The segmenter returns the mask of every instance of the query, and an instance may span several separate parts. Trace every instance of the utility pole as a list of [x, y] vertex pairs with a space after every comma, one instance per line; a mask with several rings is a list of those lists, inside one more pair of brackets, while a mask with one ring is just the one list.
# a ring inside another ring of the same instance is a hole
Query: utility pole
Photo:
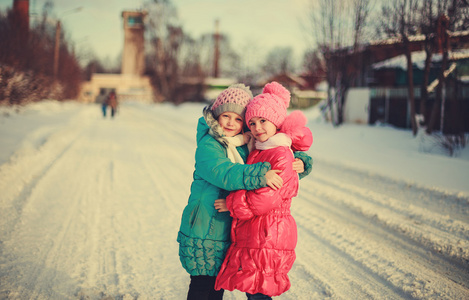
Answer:
[[214, 45], [214, 63], [213, 76], [216, 78], [220, 77], [219, 76], [219, 58], [220, 54], [219, 47], [219, 41], [220, 37], [219, 30], [219, 19], [215, 20], [215, 26]]
[[[61, 27], [61, 23], [60, 19], [57, 19], [56, 26], [55, 43], [54, 54], [53, 75], [54, 80], [57, 80], [58, 75], [59, 63], [60, 45]], [[62, 13], [62, 17], [63, 17], [67, 14], [68, 14], [80, 11], [83, 7], [78, 7], [73, 9], [72, 9]]]
[[53, 75], [54, 80], [57, 80], [58, 73], [59, 57], [60, 40], [61, 28], [61, 24], [60, 20], [57, 20], [56, 25], [55, 43], [54, 56]]

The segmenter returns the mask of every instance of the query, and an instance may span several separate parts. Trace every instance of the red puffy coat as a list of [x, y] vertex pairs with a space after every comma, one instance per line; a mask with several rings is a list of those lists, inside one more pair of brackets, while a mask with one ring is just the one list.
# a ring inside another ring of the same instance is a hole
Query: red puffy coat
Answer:
[[292, 197], [297, 195], [299, 181], [297, 173], [292, 170], [293, 155], [289, 147], [280, 146], [275, 148], [261, 151], [256, 150], [251, 153], [247, 161], [248, 165], [258, 162], [271, 162], [272, 168], [283, 171], [279, 174], [283, 180], [283, 187], [275, 191], [269, 187], [262, 188], [252, 191], [240, 190], [232, 193], [227, 197], [226, 202], [233, 218], [231, 234], [232, 243], [229, 249], [216, 281], [216, 289], [237, 290], [253, 294], [260, 293], [271, 296], [277, 296], [288, 290], [291, 285], [287, 274], [293, 265], [296, 256], [294, 250], [297, 243], [297, 229], [295, 221], [290, 212]]

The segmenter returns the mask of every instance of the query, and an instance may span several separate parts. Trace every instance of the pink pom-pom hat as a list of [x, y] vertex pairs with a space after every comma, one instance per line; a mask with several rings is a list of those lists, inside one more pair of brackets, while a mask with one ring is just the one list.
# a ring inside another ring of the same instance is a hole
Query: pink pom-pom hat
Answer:
[[277, 128], [281, 127], [287, 115], [287, 111], [290, 101], [290, 92], [280, 84], [276, 82], [272, 82], [265, 85], [262, 94], [257, 96], [247, 105], [246, 109], [245, 120], [249, 127], [250, 118], [257, 117], [265, 118], [274, 124]]

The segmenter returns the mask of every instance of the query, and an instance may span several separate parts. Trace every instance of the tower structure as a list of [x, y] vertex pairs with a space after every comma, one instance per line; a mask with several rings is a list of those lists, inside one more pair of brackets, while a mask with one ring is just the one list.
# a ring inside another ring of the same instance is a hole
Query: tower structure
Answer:
[[26, 39], [28, 35], [29, 29], [29, 0], [14, 0], [13, 4], [14, 22], [13, 26], [16, 31], [16, 34], [22, 39]]
[[124, 26], [124, 43], [122, 59], [122, 65], [121, 74], [126, 75], [142, 76], [145, 70], [144, 53], [144, 19], [147, 13], [143, 11], [125, 11], [121, 14], [124, 20], [123, 24]]
[[93, 73], [90, 80], [86, 82], [82, 85], [82, 100], [88, 102], [101, 102], [102, 96], [100, 95], [105, 95], [112, 91], [116, 92], [117, 96], [119, 102], [145, 102], [149, 103], [154, 101], [153, 87], [148, 76], [144, 76], [145, 68], [144, 45], [145, 41], [144, 36], [144, 22], [147, 12], [135, 10], [136, 11], [123, 11], [121, 15], [123, 19], [124, 35], [124, 41], [122, 57], [122, 68], [120, 74], [101, 74]]

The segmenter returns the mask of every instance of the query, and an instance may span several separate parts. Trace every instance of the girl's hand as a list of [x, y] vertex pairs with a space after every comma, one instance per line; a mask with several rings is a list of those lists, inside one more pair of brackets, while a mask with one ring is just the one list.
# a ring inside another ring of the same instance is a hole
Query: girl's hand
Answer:
[[255, 148], [255, 139], [252, 134], [251, 132], [245, 132], [243, 135], [245, 143], [246, 143], [248, 148], [249, 152], [252, 152]]
[[304, 172], [304, 163], [301, 159], [297, 158], [295, 158], [295, 160], [293, 162], [293, 170], [297, 172], [299, 174]]
[[226, 199], [216, 199], [214, 205], [215, 209], [219, 212], [227, 212], [228, 210], [226, 203]]
[[267, 185], [270, 187], [274, 190], [276, 190], [282, 187], [283, 185], [283, 179], [277, 174], [281, 172], [281, 170], [270, 170], [265, 174]]

